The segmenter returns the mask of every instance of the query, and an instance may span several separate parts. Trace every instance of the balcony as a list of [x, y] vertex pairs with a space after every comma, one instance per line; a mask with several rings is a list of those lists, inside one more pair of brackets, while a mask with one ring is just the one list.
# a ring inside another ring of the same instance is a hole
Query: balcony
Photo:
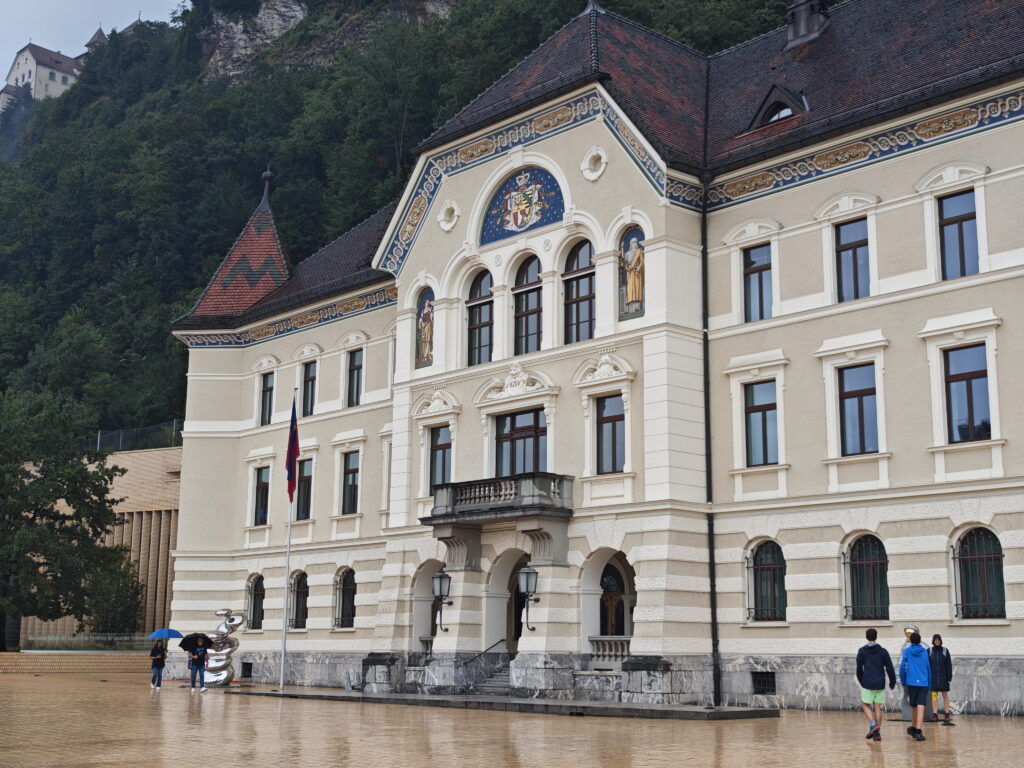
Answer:
[[629, 655], [631, 636], [589, 636], [592, 656], [589, 669], [616, 671], [621, 669], [622, 663]]
[[573, 514], [573, 477], [539, 472], [506, 477], [447, 484], [437, 487], [434, 497], [434, 506], [429, 516], [421, 519], [422, 524], [433, 525], [457, 524], [468, 525], [480, 525], [490, 522], [536, 516], [568, 518]]

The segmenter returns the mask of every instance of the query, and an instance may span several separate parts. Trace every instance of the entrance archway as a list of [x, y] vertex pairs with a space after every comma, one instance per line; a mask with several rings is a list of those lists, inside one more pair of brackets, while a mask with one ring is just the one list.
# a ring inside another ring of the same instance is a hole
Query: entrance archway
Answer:
[[414, 574], [412, 593], [412, 645], [414, 649], [428, 653], [432, 651], [432, 641], [437, 633], [437, 616], [439, 600], [433, 597], [432, 577], [444, 567], [444, 563], [435, 559], [426, 560]]
[[[496, 653], [507, 652], [513, 657], [516, 653], [518, 641], [523, 631], [522, 616], [525, 605], [525, 596], [518, 591], [518, 572], [529, 563], [529, 554], [517, 549], [508, 549], [495, 560], [490, 572], [485, 593], [485, 619], [484, 648]], [[504, 646], [490, 647], [504, 640]]]

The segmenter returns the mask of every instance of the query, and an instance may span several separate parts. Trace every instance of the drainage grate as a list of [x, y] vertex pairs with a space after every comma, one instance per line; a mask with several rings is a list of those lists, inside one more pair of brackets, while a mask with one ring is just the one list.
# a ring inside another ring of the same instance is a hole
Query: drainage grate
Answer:
[[771, 695], [776, 694], [776, 680], [774, 671], [751, 671], [754, 695]]
[[241, 662], [241, 671], [240, 678], [245, 679], [251, 679], [253, 671], [253, 662]]

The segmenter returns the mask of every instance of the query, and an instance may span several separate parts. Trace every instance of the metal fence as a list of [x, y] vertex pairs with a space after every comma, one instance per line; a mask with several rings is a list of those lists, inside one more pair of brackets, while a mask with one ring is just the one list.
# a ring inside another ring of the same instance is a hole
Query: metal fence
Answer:
[[140, 428], [112, 430], [101, 430], [97, 432], [95, 447], [97, 451], [109, 452], [174, 447], [181, 445], [181, 431], [183, 424], [182, 420], [175, 419], [164, 423]]
[[146, 650], [152, 645], [152, 641], [144, 634], [115, 634], [93, 633], [78, 633], [76, 634], [28, 635], [22, 646], [22, 650], [59, 650], [63, 651], [108, 650]]

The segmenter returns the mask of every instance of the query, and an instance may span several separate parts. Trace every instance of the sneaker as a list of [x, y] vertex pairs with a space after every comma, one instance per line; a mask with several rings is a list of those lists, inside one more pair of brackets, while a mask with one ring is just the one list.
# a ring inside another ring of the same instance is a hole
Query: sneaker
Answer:
[[[194, 688], [190, 688], [190, 694], [194, 694], [195, 692], [195, 688], [193, 687]], [[908, 731], [909, 733], [909, 728]]]
[[873, 741], [881, 741], [882, 738], [880, 734], [880, 731], [876, 731], [872, 738]]
[[160, 692], [161, 688], [158, 686], [155, 688], [156, 692]]
[[916, 729], [911, 726], [906, 729], [907, 736], [908, 735], [913, 737], [915, 733]]
[[922, 741], [927, 740], [923, 733], [920, 729], [916, 729], [914, 735], [913, 733], [913, 738], [918, 741]]
[[202, 687], [200, 690], [200, 692], [206, 692], [207, 690], [207, 688], [206, 687]]
[[939, 716], [937, 713], [933, 713], [931, 718], [932, 722], [938, 722], [939, 720]]
[[871, 739], [880, 731], [880, 726], [876, 724], [869, 725], [869, 729], [864, 739]]
[[156, 687], [154, 683], [151, 683], [151, 689], [155, 689]]

